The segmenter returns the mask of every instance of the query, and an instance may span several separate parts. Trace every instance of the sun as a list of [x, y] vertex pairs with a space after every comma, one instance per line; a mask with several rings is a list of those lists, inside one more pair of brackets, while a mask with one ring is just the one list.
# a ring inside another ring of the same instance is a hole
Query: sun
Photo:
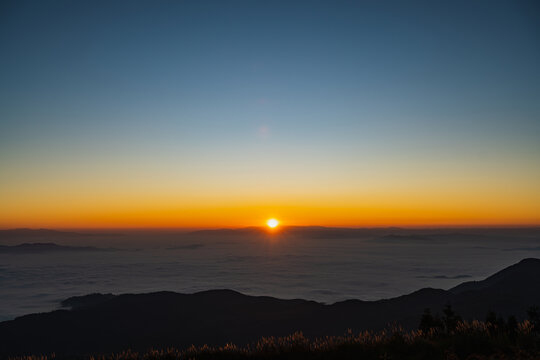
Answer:
[[279, 225], [279, 221], [273, 218], [267, 220], [267, 226], [271, 228], [275, 228]]

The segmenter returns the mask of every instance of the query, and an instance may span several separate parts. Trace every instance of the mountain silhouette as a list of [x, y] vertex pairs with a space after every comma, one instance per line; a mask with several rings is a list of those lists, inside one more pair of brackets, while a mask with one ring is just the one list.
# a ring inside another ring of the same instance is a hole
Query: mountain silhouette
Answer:
[[465, 319], [483, 319], [489, 310], [505, 316], [514, 315], [519, 319], [525, 319], [528, 307], [540, 303], [540, 259], [525, 259], [481, 281], [464, 283], [448, 290], [426, 288], [396, 298], [373, 301], [349, 300], [328, 305], [300, 299], [285, 300], [262, 296], [249, 296], [230, 290], [213, 290], [190, 294], [182, 294], [171, 292], [160, 292], [145, 294], [105, 295], [95, 294], [67, 299], [63, 304], [72, 310], [59, 310], [47, 313], [28, 315], [0, 323], [0, 356], [55, 353], [59, 355], [75, 355], [121, 351], [129, 348], [142, 351], [151, 348], [177, 347], [181, 348], [196, 344], [222, 345], [228, 342], [244, 344], [264, 336], [284, 336], [297, 331], [303, 331], [306, 336], [313, 337], [342, 334], [349, 328], [355, 331], [370, 329], [375, 330], [383, 328], [391, 323], [398, 323], [407, 328], [416, 328], [424, 308], [430, 308], [435, 314], [448, 304]]
[[388, 227], [375, 227], [371, 228], [363, 227], [358, 228], [311, 226], [280, 226], [269, 233], [267, 227], [253, 227], [222, 229], [211, 229], [192, 231], [179, 235], [185, 238], [224, 238], [231, 237], [238, 238], [244, 236], [252, 237], [263, 236], [283, 236], [300, 238], [329, 239], [345, 239], [370, 238], [374, 241], [383, 242], [437, 242], [462, 241], [470, 238], [479, 239], [488, 239], [521, 236], [537, 236], [540, 230], [538, 227], [518, 228], [463, 228], [458, 231], [453, 228], [410, 228]]
[[53, 243], [46, 242], [48, 243], [25, 243], [17, 245], [12, 246], [8, 246], [0, 245], [0, 254], [16, 254], [39, 253], [59, 252], [63, 252], [98, 251], [110, 251], [116, 249], [108, 248], [101, 248], [86, 246], [70, 246], [60, 245]]
[[75, 238], [93, 236], [116, 236], [121, 235], [116, 233], [94, 232], [90, 233], [84, 232], [78, 232], [62, 231], [50, 229], [39, 229], [21, 228], [16, 229], [10, 229], [0, 230], [0, 240], [10, 239], [27, 238]]

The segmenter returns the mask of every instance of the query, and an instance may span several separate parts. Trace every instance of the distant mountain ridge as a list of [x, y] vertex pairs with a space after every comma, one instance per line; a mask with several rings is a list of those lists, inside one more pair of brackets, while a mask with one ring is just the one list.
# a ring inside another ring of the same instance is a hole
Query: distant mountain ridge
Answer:
[[6, 253], [13, 254], [43, 253], [56, 252], [72, 252], [105, 251], [111, 251], [117, 249], [109, 248], [101, 248], [85, 246], [68, 246], [60, 245], [53, 243], [24, 243], [19, 245], [9, 246], [0, 245], [0, 254]]
[[309, 337], [343, 334], [349, 328], [355, 331], [370, 329], [375, 330], [380, 329], [391, 323], [399, 323], [408, 328], [416, 328], [424, 308], [430, 308], [434, 312], [440, 312], [445, 305], [449, 304], [466, 319], [483, 319], [488, 311], [493, 311], [503, 316], [515, 315], [518, 319], [523, 319], [529, 306], [540, 304], [540, 259], [530, 258], [508, 267], [481, 281], [467, 282], [448, 290], [426, 288], [396, 298], [374, 301], [348, 300], [328, 305], [306, 300], [285, 300], [262, 296], [249, 296], [230, 290], [213, 290], [190, 294], [163, 292], [145, 294], [105, 295], [97, 294], [67, 299], [63, 305], [71, 306], [73, 310], [59, 310], [48, 313], [28, 315], [0, 323], [0, 357], [20, 354], [79, 354], [113, 352], [128, 349], [142, 350], [172, 346], [181, 347], [206, 344], [221, 345], [230, 342], [241, 344], [258, 339], [262, 336], [284, 336], [299, 330]]
[[510, 236], [513, 234], [531, 234], [536, 237], [540, 231], [539, 227], [510, 228], [433, 228], [410, 228], [388, 227], [336, 227], [314, 226], [282, 226], [269, 232], [267, 227], [256, 227], [211, 229], [192, 231], [182, 235], [186, 237], [221, 237], [245, 235], [274, 236], [284, 235], [311, 238], [352, 238], [375, 237], [382, 241], [405, 241], [409, 240], [422, 241], [428, 241], [437, 240], [437, 241], [457, 239], [463, 237], [491, 237]]
[[108, 233], [89, 233], [83, 232], [63, 231], [48, 229], [15, 228], [17, 229], [10, 229], [0, 230], [0, 239], [8, 238], [29, 237], [59, 236], [66, 237], [73, 237], [96, 236], [100, 235], [105, 236], [118, 235], [120, 234]]
[[[327, 239], [338, 239], [370, 238], [376, 241], [420, 241], [424, 242], [437, 241], [447, 241], [474, 236], [475, 239], [482, 238], [507, 238], [517, 235], [538, 238], [540, 234], [540, 227], [506, 228], [428, 228], [371, 227], [336, 227], [314, 226], [281, 226], [271, 231], [264, 225], [240, 228], [207, 229], [192, 231], [179, 229], [167, 230], [165, 232], [180, 239], [193, 238], [226, 238], [247, 236], [252, 237], [265, 237], [282, 236], [304, 238]], [[131, 237], [135, 234], [146, 233], [150, 234], [154, 231], [160, 232], [162, 230], [132, 230], [121, 233], [98, 230], [89, 232], [85, 231], [63, 231], [47, 229], [38, 229], [20, 228], [0, 230], [0, 243], [12, 245], [23, 242], [63, 242], [75, 240], [80, 240], [127, 237]]]

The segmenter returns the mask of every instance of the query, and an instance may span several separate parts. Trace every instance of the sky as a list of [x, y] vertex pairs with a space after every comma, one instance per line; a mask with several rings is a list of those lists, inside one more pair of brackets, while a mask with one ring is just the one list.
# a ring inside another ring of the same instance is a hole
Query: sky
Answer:
[[0, 10], [0, 228], [29, 227], [70, 228], [176, 227], [236, 227], [263, 224], [272, 216], [289, 225], [382, 226], [540, 225], [540, 5], [535, 1], [127, 1], [1, 1]]

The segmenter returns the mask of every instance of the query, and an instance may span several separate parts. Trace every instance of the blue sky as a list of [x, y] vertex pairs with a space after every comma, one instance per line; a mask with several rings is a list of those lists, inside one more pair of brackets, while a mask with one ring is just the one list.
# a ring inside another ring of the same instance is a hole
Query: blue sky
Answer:
[[411, 163], [411, 170], [433, 167], [441, 178], [458, 170], [479, 172], [487, 177], [511, 171], [518, 174], [508, 182], [525, 185], [535, 200], [539, 193], [533, 184], [540, 175], [540, 10], [535, 1], [426, 1], [420, 2], [364, 1], [158, 1], [7, 1], [0, 5], [0, 161], [4, 174], [0, 178], [5, 192], [12, 192], [19, 178], [75, 172], [83, 164], [94, 172], [108, 171], [113, 178], [116, 170], [132, 163], [125, 176], [145, 171], [157, 173], [156, 187], [166, 174], [189, 172], [192, 181], [205, 181], [230, 171], [239, 175], [228, 180], [242, 182], [241, 175], [252, 171], [264, 178], [270, 174], [256, 165], [262, 162], [282, 176], [299, 172], [301, 181], [331, 172], [339, 176], [330, 182], [332, 187], [355, 176], [359, 167], [373, 174], [384, 164], [380, 177], [392, 174], [391, 168], [414, 181], [414, 174], [404, 174], [403, 162]]

